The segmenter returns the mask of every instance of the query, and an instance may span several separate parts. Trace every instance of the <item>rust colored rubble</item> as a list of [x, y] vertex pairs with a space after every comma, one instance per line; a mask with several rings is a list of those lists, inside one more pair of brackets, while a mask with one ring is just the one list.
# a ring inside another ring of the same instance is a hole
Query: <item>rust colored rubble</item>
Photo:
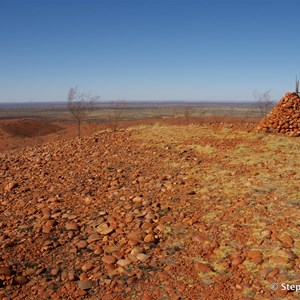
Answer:
[[285, 95], [269, 114], [261, 121], [257, 128], [258, 132], [275, 133], [280, 133], [295, 137], [300, 136], [300, 97], [296, 93], [292, 93], [288, 92]]

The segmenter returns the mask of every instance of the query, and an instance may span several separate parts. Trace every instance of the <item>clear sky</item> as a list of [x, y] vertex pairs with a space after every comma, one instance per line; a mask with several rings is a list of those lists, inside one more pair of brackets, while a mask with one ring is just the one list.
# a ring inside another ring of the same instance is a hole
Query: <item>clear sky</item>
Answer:
[[300, 77], [300, 0], [130, 0], [46, 0], [32, 1], [0, 0], [0, 102], [31, 101], [56, 101], [65, 100], [69, 88], [78, 85], [79, 91], [89, 91], [100, 96], [102, 100], [253, 100], [253, 90], [263, 91], [270, 90], [272, 98], [277, 100], [287, 91], [294, 90], [295, 76]]

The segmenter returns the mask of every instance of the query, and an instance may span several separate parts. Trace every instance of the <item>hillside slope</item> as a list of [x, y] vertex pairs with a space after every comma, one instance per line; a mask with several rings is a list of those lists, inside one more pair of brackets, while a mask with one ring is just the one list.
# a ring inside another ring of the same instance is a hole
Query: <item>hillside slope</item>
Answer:
[[[67, 141], [61, 141], [0, 154], [0, 174], [1, 182], [0, 205], [0, 296], [4, 299], [228, 299], [263, 299], [286, 295], [286, 291], [273, 292], [270, 288], [271, 282], [292, 282], [300, 271], [299, 266], [300, 244], [298, 214], [295, 206], [299, 205], [299, 157], [299, 145], [287, 137], [273, 137], [266, 139], [263, 135], [250, 133], [253, 126], [225, 126], [217, 125], [145, 127], [116, 132], [101, 132], [93, 136]], [[266, 178], [272, 173], [273, 182]], [[280, 161], [285, 156], [285, 165]]]

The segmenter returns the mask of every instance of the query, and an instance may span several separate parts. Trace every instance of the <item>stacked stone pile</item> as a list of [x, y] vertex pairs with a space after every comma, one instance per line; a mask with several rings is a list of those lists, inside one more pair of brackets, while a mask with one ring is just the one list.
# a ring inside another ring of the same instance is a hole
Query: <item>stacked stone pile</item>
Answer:
[[292, 93], [288, 92], [285, 95], [269, 114], [261, 121], [257, 128], [258, 132], [282, 133], [291, 136], [300, 136], [300, 97], [296, 93]]

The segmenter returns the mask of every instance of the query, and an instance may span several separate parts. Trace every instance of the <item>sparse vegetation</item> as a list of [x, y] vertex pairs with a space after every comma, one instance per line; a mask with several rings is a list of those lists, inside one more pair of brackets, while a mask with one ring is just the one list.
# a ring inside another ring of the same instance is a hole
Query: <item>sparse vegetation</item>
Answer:
[[[279, 195], [285, 195], [291, 199], [297, 199], [300, 195], [300, 189], [295, 186], [292, 181], [284, 181], [282, 176], [295, 176], [300, 179], [299, 169], [300, 165], [298, 161], [295, 157], [296, 153], [300, 153], [299, 142], [295, 140], [280, 136], [264, 136], [259, 133], [248, 132], [243, 130], [241, 131], [233, 127], [225, 130], [222, 125], [219, 129], [208, 125], [200, 125], [191, 127], [187, 126], [180, 126], [172, 127], [162, 126], [158, 128], [151, 127], [139, 135], [142, 139], [154, 144], [164, 141], [164, 144], [170, 144], [180, 152], [184, 149], [190, 149], [190, 153], [205, 158], [206, 163], [202, 164], [202, 170], [198, 174], [195, 169], [185, 161], [186, 167], [182, 169], [188, 171], [189, 175], [201, 180], [203, 187], [199, 188], [200, 191], [208, 191], [214, 193], [219, 190], [222, 195], [226, 194], [234, 196], [240, 193], [245, 194], [251, 193], [254, 195], [268, 195], [275, 192]], [[224, 139], [225, 135], [231, 138]], [[193, 144], [188, 144], [191, 139]], [[178, 163], [173, 165], [178, 167]], [[284, 164], [280, 163], [285, 160]], [[211, 216], [208, 212], [207, 216]]]

